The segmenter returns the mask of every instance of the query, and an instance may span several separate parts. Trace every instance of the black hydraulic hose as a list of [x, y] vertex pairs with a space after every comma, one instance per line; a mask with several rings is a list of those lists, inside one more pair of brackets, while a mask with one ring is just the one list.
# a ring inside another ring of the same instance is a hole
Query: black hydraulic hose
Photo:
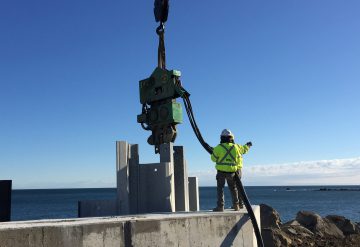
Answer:
[[235, 181], [237, 185], [238, 191], [239, 192], [240, 192], [246, 208], [248, 212], [253, 226], [257, 241], [257, 246], [260, 247], [264, 247], [264, 245], [259, 226], [257, 223], [257, 221], [253, 211], [251, 205], [244, 188], [242, 184], [241, 180], [237, 174], [237, 172], [235, 176]]
[[[235, 180], [239, 193], [240, 193], [250, 217], [254, 230], [256, 236], [257, 242], [258, 247], [264, 247], [264, 245], [260, 230], [249, 200], [246, 193], [241, 181], [241, 180], [237, 174], [236, 173]], [[191, 103], [189, 98], [187, 94], [182, 94], [184, 95], [181, 95], [183, 99], [185, 108], [189, 119], [189, 121], [196, 136], [200, 143], [209, 154], [212, 154], [213, 150], [213, 149], [209, 144], [205, 142], [197, 125], [194, 116]], [[187, 91], [183, 89], [182, 87], [182, 90]]]
[[187, 93], [181, 93], [181, 98], [182, 96], [184, 104], [189, 120], [189, 121], [195, 134], [195, 135], [200, 143], [209, 154], [212, 154], [213, 150], [213, 149], [209, 144], [205, 142], [195, 120], [195, 119], [192, 107], [191, 102], [189, 98], [189, 95], [186, 91], [182, 86], [178, 84], [182, 92], [186, 92]]
[[191, 106], [188, 99], [184, 99], [184, 103], [189, 119], [191, 125], [193, 129], [196, 136], [200, 143], [209, 154], [212, 154], [213, 150], [213, 149], [210, 145], [205, 142], [203, 138], [195, 120]]

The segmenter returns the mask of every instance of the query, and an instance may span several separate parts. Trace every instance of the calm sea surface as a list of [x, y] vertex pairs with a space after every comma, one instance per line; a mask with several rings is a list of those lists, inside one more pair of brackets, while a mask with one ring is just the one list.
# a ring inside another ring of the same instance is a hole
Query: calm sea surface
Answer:
[[[316, 212], [323, 216], [331, 214], [341, 215], [360, 223], [360, 186], [326, 186], [326, 188], [336, 189], [329, 191], [319, 191], [324, 186], [282, 187], [253, 187], [246, 187], [247, 194], [252, 204], [257, 204], [264, 203], [273, 207], [279, 212], [283, 222], [293, 219], [299, 210], [307, 210]], [[25, 220], [67, 218], [72, 218], [77, 217], [77, 201], [82, 200], [105, 199], [115, 199], [116, 189], [108, 188], [110, 189], [53, 189], [31, 190], [14, 190], [12, 197], [12, 221]], [[216, 187], [200, 187], [200, 210], [207, 210], [212, 209], [216, 204]], [[231, 207], [231, 201], [229, 191], [225, 188], [225, 197], [227, 207]]]

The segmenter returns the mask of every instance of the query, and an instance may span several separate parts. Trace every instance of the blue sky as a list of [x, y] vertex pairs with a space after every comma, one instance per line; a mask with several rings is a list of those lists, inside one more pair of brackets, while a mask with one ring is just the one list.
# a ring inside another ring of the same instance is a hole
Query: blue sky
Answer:
[[[344, 169], [354, 169], [341, 180], [322, 176], [321, 172], [312, 179], [296, 180], [289, 168], [287, 184], [359, 184], [358, 180], [360, 149], [360, 31], [359, 1], [320, 0], [228, 1], [185, 1], [172, 1], [166, 32], [167, 68], [182, 70], [182, 84], [190, 92], [196, 118], [205, 139], [213, 146], [217, 144], [222, 128], [229, 128], [235, 133], [237, 142], [242, 143], [251, 140], [255, 145], [244, 158], [248, 173], [244, 178], [246, 185], [283, 184], [283, 173], [255, 180], [273, 166], [288, 167], [304, 162], [320, 164], [325, 161], [331, 164], [344, 163]], [[156, 24], [152, 13], [153, 1], [63, 1], [59, 2], [39, 1], [4, 1], [0, 5], [0, 179], [13, 179], [14, 188], [79, 187], [106, 187], [115, 185], [115, 140], [123, 140], [140, 144], [141, 163], [158, 161], [152, 147], [146, 143], [148, 135], [136, 122], [136, 116], [141, 110], [138, 92], [138, 81], [149, 76], [157, 64], [157, 37], [155, 33]], [[215, 181], [203, 174], [213, 174], [214, 168], [207, 154], [196, 140], [185, 115], [185, 122], [180, 126], [176, 144], [185, 146], [190, 173], [200, 176], [200, 185], [214, 185]], [[323, 165], [324, 173], [338, 171], [342, 166]], [[352, 168], [345, 165], [352, 160]]]

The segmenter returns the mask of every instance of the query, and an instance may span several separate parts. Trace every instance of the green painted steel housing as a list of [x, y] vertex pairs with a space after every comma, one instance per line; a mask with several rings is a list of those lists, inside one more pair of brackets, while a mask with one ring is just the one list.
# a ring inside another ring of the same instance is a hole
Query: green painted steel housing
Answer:
[[167, 99], [174, 99], [180, 96], [177, 90], [176, 81], [176, 77], [180, 77], [181, 75], [180, 71], [172, 70], [165, 70], [157, 67], [153, 72], [149, 78], [140, 81], [139, 84], [140, 96], [140, 100], [141, 104], [151, 104], [151, 103]]

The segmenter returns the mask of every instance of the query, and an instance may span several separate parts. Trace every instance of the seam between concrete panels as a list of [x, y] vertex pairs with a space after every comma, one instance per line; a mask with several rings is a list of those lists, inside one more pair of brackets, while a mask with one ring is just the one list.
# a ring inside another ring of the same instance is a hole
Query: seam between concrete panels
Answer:
[[44, 227], [41, 227], [41, 246], [44, 247], [44, 238], [45, 240], [44, 233]]
[[132, 242], [132, 226], [131, 221], [126, 221], [124, 225], [124, 237], [125, 247], [133, 247]]

